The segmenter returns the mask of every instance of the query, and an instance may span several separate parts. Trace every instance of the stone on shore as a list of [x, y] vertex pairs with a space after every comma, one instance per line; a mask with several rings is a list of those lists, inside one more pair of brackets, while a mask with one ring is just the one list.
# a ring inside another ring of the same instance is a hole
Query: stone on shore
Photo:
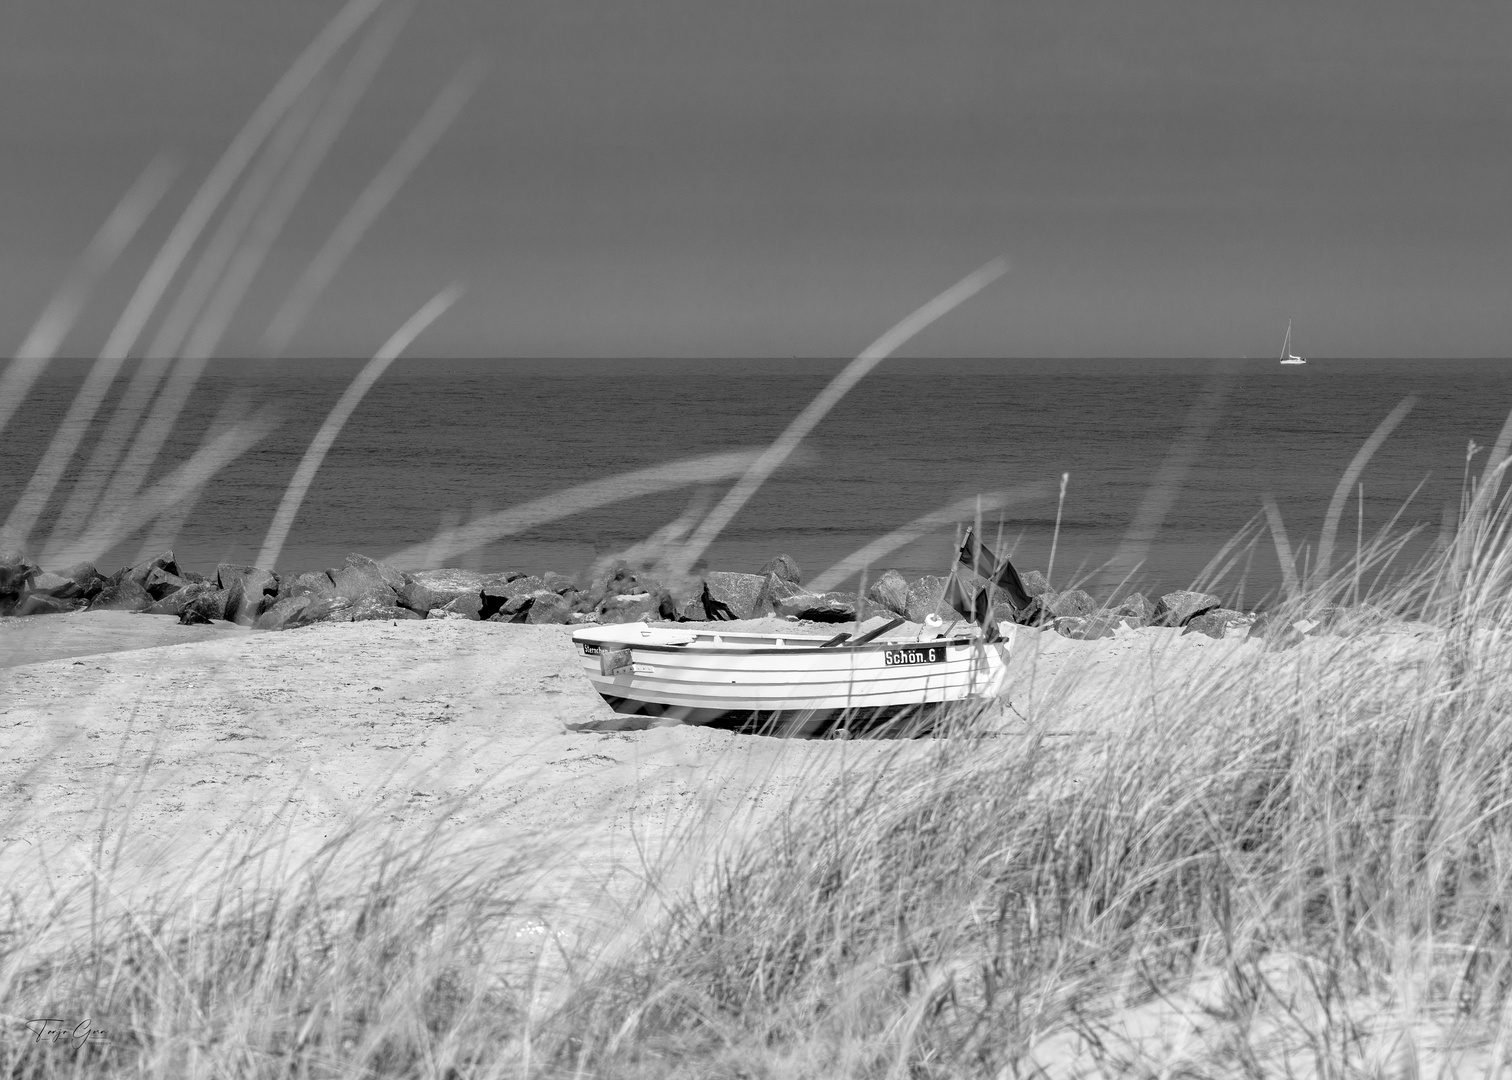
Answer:
[[434, 609], [443, 607], [462, 593], [452, 594], [438, 591], [412, 579], [400, 589], [397, 595], [397, 605], [424, 615]]
[[795, 585], [801, 585], [801, 574], [799, 566], [791, 556], [783, 554], [768, 561], [758, 571], [758, 575], [765, 577], [769, 574], [774, 574], [783, 580]]
[[1031, 570], [1020, 575], [1027, 594], [1033, 599], [1050, 590], [1049, 582], [1043, 573], [1037, 570]]
[[704, 610], [697, 618], [717, 621], [759, 618], [769, 610], [763, 600], [767, 577], [761, 575], [715, 571], [706, 574], [700, 601]]
[[299, 616], [316, 601], [316, 597], [308, 593], [289, 595], [278, 599], [258, 617], [253, 625], [258, 630], [280, 630], [298, 623]]
[[549, 592], [540, 578], [532, 576], [516, 577], [505, 583], [484, 584], [478, 595], [480, 599], [479, 618], [490, 621], [522, 621], [537, 592]]
[[88, 598], [99, 592], [104, 587], [106, 579], [92, 563], [80, 562], [56, 572], [58, 576], [73, 581], [78, 587], [81, 595]]
[[933, 576], [924, 576], [915, 581], [908, 589], [905, 615], [912, 622], [923, 623], [929, 614], [940, 614], [939, 609], [943, 607], [943, 598], [949, 579], [945, 577]]
[[164, 597], [185, 587], [189, 583], [178, 574], [167, 570], [162, 567], [153, 567], [142, 582], [147, 591], [155, 601], [163, 599]]
[[396, 593], [402, 588], [408, 579], [404, 573], [391, 565], [364, 555], [354, 553], [347, 556], [345, 561], [348, 567], [359, 569], [375, 574]]
[[484, 599], [481, 595], [472, 593], [464, 593], [441, 605], [440, 609], [447, 618], [459, 618], [471, 621], [478, 621], [483, 619]]
[[9, 614], [20, 601], [27, 591], [31, 581], [41, 569], [27, 562], [20, 551], [16, 549], [0, 549], [0, 614]]
[[278, 590], [278, 577], [269, 570], [224, 564], [217, 569], [217, 580], [226, 594], [224, 619], [243, 625], [252, 625], [273, 600]]
[[1221, 599], [1215, 595], [1189, 590], [1181, 590], [1163, 595], [1156, 605], [1151, 621], [1155, 625], [1171, 627], [1182, 626], [1191, 618], [1220, 607]]
[[142, 584], [129, 578], [107, 585], [89, 604], [91, 610], [143, 611], [153, 604], [153, 599]]
[[179, 615], [179, 621], [184, 624], [208, 623], [225, 619], [226, 590], [216, 587], [211, 587], [199, 592], [182, 606]]
[[1147, 625], [1153, 620], [1155, 611], [1155, 604], [1141, 593], [1134, 593], [1123, 600], [1116, 608], [1117, 613], [1137, 620], [1138, 625]]
[[1216, 608], [1199, 615], [1194, 616], [1187, 621], [1182, 630], [1183, 635], [1197, 633], [1220, 640], [1227, 634], [1231, 627], [1248, 626], [1249, 620], [1243, 613], [1233, 609]]
[[[379, 565], [370, 560], [351, 556], [346, 566], [327, 571], [335, 588], [335, 594], [354, 607], [365, 602], [381, 605], [394, 606], [398, 593]], [[401, 589], [404, 583], [401, 575], [398, 580]]]
[[86, 602], [82, 598], [74, 600], [58, 598], [43, 592], [36, 591], [25, 594], [10, 613], [17, 617], [41, 614], [63, 613], [76, 610]]
[[366, 596], [352, 605], [341, 621], [350, 621], [354, 622], [421, 618], [425, 617], [396, 606], [392, 592], [387, 598], [377, 595]]
[[775, 615], [805, 621], [827, 623], [853, 622], [857, 620], [857, 603], [855, 594], [839, 592], [830, 592], [818, 594], [802, 591], [797, 592], [773, 601]]
[[543, 589], [533, 600], [526, 614], [526, 622], [532, 624], [566, 624], [571, 622], [572, 608], [568, 600], [555, 592]]
[[202, 596], [219, 591], [214, 583], [203, 582], [187, 584], [182, 588], [161, 597], [144, 610], [146, 614], [180, 616], [186, 607]]
[[485, 573], [474, 570], [455, 568], [440, 568], [407, 574], [408, 580], [442, 594], [447, 594], [447, 600], [467, 592], [480, 592], [485, 586], [506, 584], [510, 581], [526, 577], [523, 573], [511, 572]]
[[[643, 618], [674, 618], [676, 610], [669, 595], [665, 591], [643, 592], [616, 594], [605, 597], [594, 611], [599, 622], [607, 624], [635, 622]], [[548, 591], [544, 596], [553, 596]]]
[[868, 587], [866, 594], [867, 599], [898, 615], [907, 616], [909, 586], [907, 581], [896, 569], [889, 569]]
[[1050, 615], [1055, 618], [1074, 617], [1086, 617], [1099, 608], [1092, 596], [1081, 589], [1072, 589], [1055, 595], [1048, 609]]
[[295, 596], [307, 595], [317, 598], [329, 598], [338, 595], [336, 588], [329, 575], [323, 571], [301, 573], [293, 578], [282, 577], [277, 600]]
[[33, 595], [42, 594], [50, 598], [62, 600], [70, 600], [83, 597], [84, 590], [80, 583], [59, 573], [44, 571], [38, 573], [32, 578], [29, 591]]
[[166, 551], [119, 571], [114, 576], [119, 580], [130, 580], [147, 588], [149, 579], [154, 571], [162, 571], [176, 578], [181, 576], [173, 551]]

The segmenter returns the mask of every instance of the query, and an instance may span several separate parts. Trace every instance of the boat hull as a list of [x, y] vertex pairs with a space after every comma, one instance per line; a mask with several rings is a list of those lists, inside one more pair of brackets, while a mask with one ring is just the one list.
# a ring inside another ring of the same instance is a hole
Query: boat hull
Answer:
[[820, 734], [834, 729], [871, 730], [886, 726], [919, 731], [933, 725], [946, 708], [983, 701], [1000, 693], [1006, 680], [1007, 645], [969, 637], [921, 641], [878, 641], [855, 647], [819, 648], [824, 638], [708, 632], [679, 632], [634, 625], [578, 631], [573, 636], [586, 676], [609, 706], [622, 715], [664, 717], [688, 723], [797, 734]]

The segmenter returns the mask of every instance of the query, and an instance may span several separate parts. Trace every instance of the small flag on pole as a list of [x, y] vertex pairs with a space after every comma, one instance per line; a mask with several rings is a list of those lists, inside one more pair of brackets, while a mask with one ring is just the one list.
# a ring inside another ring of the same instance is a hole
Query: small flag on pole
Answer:
[[984, 588], [971, 594], [961, 581], [958, 574], [953, 574], [947, 587], [945, 598], [946, 603], [964, 619], [986, 629], [991, 615], [988, 590]]
[[1007, 558], [999, 559], [975, 537], [974, 531], [969, 528], [960, 551], [960, 563], [1005, 592], [1007, 598], [1017, 611], [1027, 607], [1031, 599], [1016, 569]]

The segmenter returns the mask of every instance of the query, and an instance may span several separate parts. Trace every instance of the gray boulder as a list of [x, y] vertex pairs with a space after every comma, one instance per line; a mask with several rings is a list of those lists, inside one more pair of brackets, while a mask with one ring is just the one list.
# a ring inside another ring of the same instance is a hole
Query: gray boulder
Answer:
[[1183, 635], [1197, 633], [1216, 639], [1222, 639], [1230, 627], [1246, 624], [1248, 620], [1244, 613], [1230, 609], [1218, 608], [1190, 618], [1183, 627]]
[[376, 575], [397, 594], [409, 579], [404, 573], [391, 565], [360, 554], [347, 555], [345, 560], [347, 567], [359, 569]]
[[181, 576], [173, 551], [166, 551], [123, 570], [120, 574], [121, 579], [131, 581], [148, 587], [148, 580], [154, 571], [162, 571], [176, 578]]
[[31, 592], [22, 597], [10, 614], [16, 616], [63, 613], [75, 610], [87, 603], [82, 598], [70, 600], [55, 597], [43, 592]]
[[541, 575], [543, 587], [555, 593], [562, 594], [576, 590], [576, 583], [572, 578], [554, 571], [548, 571]]
[[387, 599], [380, 596], [368, 596], [352, 604], [344, 620], [352, 622], [407, 619], [419, 617], [424, 617], [397, 606], [391, 593]]
[[1151, 622], [1155, 625], [1171, 627], [1184, 625], [1189, 619], [1221, 606], [1221, 599], [1215, 595], [1188, 590], [1182, 590], [1163, 595], [1159, 600], [1152, 615]]
[[352, 603], [340, 594], [327, 597], [314, 597], [308, 606], [299, 613], [296, 620], [297, 624], [302, 626], [322, 622], [344, 622], [351, 621]]
[[278, 600], [306, 595], [316, 598], [329, 598], [338, 595], [336, 587], [329, 575], [323, 571], [303, 573], [291, 578], [287, 576], [281, 579]]
[[179, 611], [180, 622], [185, 624], [206, 623], [225, 619], [226, 590], [215, 587], [209, 583], [204, 584], [210, 587], [200, 589], [196, 588], [196, 594], [184, 602]]
[[254, 627], [260, 630], [281, 630], [298, 624], [300, 615], [318, 599], [310, 593], [287, 596], [278, 599], [255, 620]]
[[711, 620], [748, 619], [760, 617], [771, 608], [763, 602], [767, 579], [760, 575], [717, 571], [706, 574], [702, 594], [699, 598], [704, 610], [698, 618]]
[[895, 569], [889, 569], [867, 588], [866, 597], [874, 603], [899, 615], [907, 616], [909, 585], [905, 578]]
[[459, 618], [471, 621], [477, 621], [482, 618], [483, 598], [478, 594], [462, 594], [440, 606], [440, 610], [446, 614], [441, 617], [452, 618]]
[[[166, 594], [145, 609], [146, 614], [180, 616], [185, 607], [204, 595], [221, 592], [213, 583], [187, 583], [183, 588]], [[224, 616], [224, 599], [220, 604], [218, 618]]]
[[25, 560], [18, 549], [0, 550], [0, 614], [9, 614], [28, 590], [31, 582], [40, 569]]
[[1153, 620], [1155, 611], [1155, 604], [1141, 593], [1134, 593], [1122, 601], [1116, 608], [1117, 613], [1137, 620], [1139, 626], [1147, 625]]
[[[676, 608], [665, 591], [635, 593], [613, 594], [605, 597], [596, 608], [595, 614], [599, 622], [607, 624], [635, 622], [642, 619], [675, 618]], [[536, 596], [536, 602], [540, 602], [541, 598], [556, 595], [544, 590]]]
[[947, 577], [931, 576], [924, 576], [912, 583], [907, 593], [906, 617], [913, 622], [922, 623], [929, 614], [940, 614], [942, 618], [946, 617], [944, 611], [943, 596], [949, 581]]
[[154, 600], [159, 600], [169, 594], [183, 588], [188, 582], [183, 578], [160, 567], [154, 567], [142, 583]]
[[533, 624], [566, 624], [571, 622], [572, 608], [568, 600], [559, 594], [548, 590], [542, 590], [534, 599], [526, 614], [526, 622]]
[[1092, 640], [1113, 636], [1120, 626], [1119, 617], [1103, 614], [1091, 614], [1086, 616], [1057, 617], [1053, 621], [1054, 630], [1063, 636], [1078, 640]]
[[[353, 607], [365, 601], [382, 606], [395, 606], [397, 602], [397, 589], [391, 582], [393, 575], [386, 577], [382, 567], [372, 560], [351, 556], [346, 566], [328, 571], [337, 596], [348, 601]], [[398, 589], [404, 586], [403, 577], [398, 576]]]
[[451, 594], [437, 591], [417, 581], [412, 580], [406, 583], [397, 593], [397, 602], [399, 606], [423, 615], [431, 610], [442, 607], [463, 593]]
[[1049, 613], [1053, 618], [1076, 617], [1086, 617], [1098, 609], [1098, 605], [1089, 594], [1082, 590], [1072, 589], [1055, 595], [1048, 608]]
[[142, 584], [128, 578], [107, 586], [89, 602], [90, 610], [142, 611], [152, 605], [153, 599]]
[[104, 587], [105, 578], [91, 563], [81, 562], [56, 572], [59, 577], [73, 581], [80, 590], [78, 595], [90, 598]]
[[278, 579], [272, 572], [259, 568], [222, 566], [218, 570], [218, 580], [226, 593], [225, 620], [251, 626], [273, 601], [278, 589]]
[[496, 621], [514, 621], [516, 616], [522, 617], [538, 592], [549, 592], [540, 578], [530, 576], [517, 578], [504, 583], [495, 583], [484, 585], [479, 592], [481, 603], [479, 614], [482, 619], [493, 620], [498, 616], [503, 616]]
[[830, 623], [857, 622], [857, 599], [854, 593], [830, 592], [819, 594], [801, 592], [775, 602], [775, 613], [784, 617], [791, 617], [806, 621]]
[[474, 570], [455, 568], [440, 568], [407, 574], [409, 580], [443, 594], [449, 594], [449, 598], [468, 592], [480, 592], [484, 586], [501, 585], [526, 575], [516, 572], [485, 573]]
[[1022, 574], [1021, 579], [1028, 595], [1032, 598], [1037, 597], [1050, 590], [1048, 579], [1040, 571], [1032, 570]]
[[774, 574], [781, 579], [794, 585], [801, 585], [801, 573], [797, 563], [790, 556], [783, 554], [769, 561], [760, 568], [758, 575], [764, 577], [769, 574]]
[[79, 582], [57, 573], [43, 571], [36, 574], [30, 581], [30, 591], [32, 595], [41, 594], [53, 599], [68, 600], [84, 596], [84, 591]]

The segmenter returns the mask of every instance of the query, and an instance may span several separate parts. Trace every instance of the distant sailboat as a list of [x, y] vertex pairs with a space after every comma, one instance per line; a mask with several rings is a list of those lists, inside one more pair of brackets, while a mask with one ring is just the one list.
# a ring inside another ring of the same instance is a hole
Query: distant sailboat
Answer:
[[1280, 363], [1293, 365], [1304, 364], [1308, 363], [1305, 359], [1290, 353], [1290, 347], [1292, 325], [1289, 319], [1286, 335], [1281, 353]]

